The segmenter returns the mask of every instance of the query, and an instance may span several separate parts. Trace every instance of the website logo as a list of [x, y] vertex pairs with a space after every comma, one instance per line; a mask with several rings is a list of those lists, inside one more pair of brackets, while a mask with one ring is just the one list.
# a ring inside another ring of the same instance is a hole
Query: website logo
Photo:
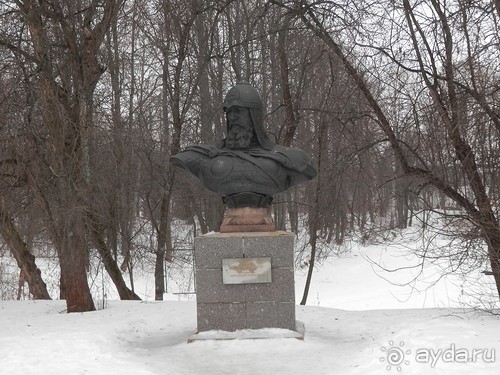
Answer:
[[389, 347], [382, 347], [380, 350], [386, 354], [382, 357], [380, 357], [380, 361], [388, 363], [387, 364], [386, 368], [389, 372], [393, 367], [398, 371], [402, 371], [402, 365], [409, 365], [410, 361], [405, 358], [411, 354], [411, 350], [404, 350], [404, 341], [401, 341], [397, 347], [392, 340], [389, 343]]

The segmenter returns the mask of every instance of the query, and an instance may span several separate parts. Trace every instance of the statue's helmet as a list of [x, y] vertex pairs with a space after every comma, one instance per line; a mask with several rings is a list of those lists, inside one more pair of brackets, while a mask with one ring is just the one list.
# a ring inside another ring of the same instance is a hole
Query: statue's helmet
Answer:
[[[239, 82], [229, 90], [223, 102], [223, 108], [226, 113], [231, 107], [236, 106], [247, 108], [249, 109], [250, 115], [257, 139], [261, 147], [267, 150], [271, 150], [274, 146], [274, 144], [269, 138], [265, 130], [263, 122], [264, 106], [261, 97], [256, 89], [247, 82]], [[229, 126], [227, 123], [227, 130], [229, 133]]]
[[224, 100], [223, 107], [225, 111], [233, 106], [238, 106], [242, 107], [251, 108], [263, 111], [263, 102], [257, 90], [247, 82], [239, 82], [228, 91]]

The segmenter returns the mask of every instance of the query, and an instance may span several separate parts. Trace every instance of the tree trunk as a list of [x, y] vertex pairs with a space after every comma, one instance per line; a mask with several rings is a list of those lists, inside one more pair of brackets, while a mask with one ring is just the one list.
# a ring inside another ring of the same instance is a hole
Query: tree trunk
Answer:
[[26, 244], [21, 238], [14, 225], [5, 211], [2, 200], [0, 198], [0, 231], [10, 250], [16, 260], [22, 276], [28, 284], [30, 293], [34, 299], [51, 299], [47, 289], [46, 285], [41, 276], [41, 272], [35, 262], [35, 257], [30, 253]]
[[492, 272], [494, 277], [496, 287], [499, 298], [500, 298], [500, 230], [496, 229], [497, 230], [491, 230], [492, 233], [486, 233], [488, 245], [488, 254]]
[[[161, 202], [160, 215], [160, 221], [158, 231], [157, 247], [155, 261], [155, 300], [163, 300], [163, 295], [165, 292], [165, 271], [164, 262], [168, 238], [167, 233], [167, 229], [170, 224], [169, 219], [168, 211], [170, 203], [171, 195], [170, 191], [164, 191]], [[169, 180], [169, 185], [171, 186], [173, 182], [173, 170], [172, 172], [172, 176]]]
[[[321, 177], [321, 173], [318, 174], [314, 198], [313, 206], [309, 213], [310, 217], [309, 222], [309, 234], [310, 238], [309, 243], [311, 247], [311, 252], [308, 273], [302, 299], [300, 303], [301, 305], [305, 305], [307, 301], [310, 286], [316, 258], [317, 231], [318, 231], [320, 215], [320, 198], [322, 194], [321, 189], [322, 184]], [[319, 172], [321, 171], [323, 155], [325, 146], [326, 124], [323, 120], [319, 125], [317, 168]]]
[[297, 205], [295, 201], [295, 193], [292, 197], [292, 194], [288, 191], [286, 194], [288, 213], [290, 224], [290, 228], [291, 232], [296, 233], [298, 233], [299, 228], [298, 217], [298, 209]]
[[88, 231], [91, 235], [93, 243], [99, 254], [106, 270], [115, 286], [121, 300], [140, 300], [141, 298], [132, 290], [128, 288], [124, 280], [120, 269], [111, 251], [104, 241], [102, 233], [96, 228], [96, 223], [89, 212], [87, 225]]
[[[86, 257], [82, 257], [80, 250], [77, 246], [76, 249], [70, 252], [66, 251], [63, 257], [60, 258], [61, 277], [64, 287], [64, 295], [66, 302], [68, 313], [94, 311], [95, 307], [90, 291], [87, 278], [86, 265], [87, 261]], [[71, 246], [71, 242], [66, 245]], [[71, 241], [76, 245], [76, 242]]]
[[286, 50], [287, 43], [286, 36], [292, 15], [287, 15], [279, 32], [278, 43], [278, 54], [280, 66], [281, 81], [283, 101], [285, 108], [285, 123], [286, 129], [282, 145], [286, 147], [290, 147], [296, 131], [298, 123], [298, 114], [293, 98], [290, 85], [289, 70], [288, 58]]
[[310, 239], [309, 244], [310, 242], [311, 250], [310, 259], [308, 267], [308, 272], [302, 299], [299, 305], [304, 305], [306, 304], [310, 287], [313, 273], [314, 269], [316, 254], [317, 232], [314, 228], [310, 228]]

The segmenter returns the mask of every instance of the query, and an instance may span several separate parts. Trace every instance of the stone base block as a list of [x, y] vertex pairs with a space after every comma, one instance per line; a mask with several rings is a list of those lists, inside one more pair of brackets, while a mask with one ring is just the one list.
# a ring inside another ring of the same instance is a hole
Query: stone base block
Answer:
[[295, 313], [295, 302], [260, 302], [246, 302], [246, 328], [250, 329], [273, 328], [279, 328], [292, 330], [296, 330]]
[[244, 303], [197, 303], [197, 318], [198, 330], [199, 332], [211, 330], [235, 331], [245, 326], [246, 318], [246, 307]]

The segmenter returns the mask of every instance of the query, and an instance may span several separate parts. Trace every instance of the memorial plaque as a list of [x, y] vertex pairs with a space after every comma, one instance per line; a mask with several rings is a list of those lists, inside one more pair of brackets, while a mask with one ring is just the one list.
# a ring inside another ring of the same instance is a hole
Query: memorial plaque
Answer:
[[226, 259], [222, 259], [223, 279], [223, 284], [235, 284], [258, 283], [268, 283], [272, 282], [271, 271], [271, 257], [263, 257], [261, 258], [248, 258]]

